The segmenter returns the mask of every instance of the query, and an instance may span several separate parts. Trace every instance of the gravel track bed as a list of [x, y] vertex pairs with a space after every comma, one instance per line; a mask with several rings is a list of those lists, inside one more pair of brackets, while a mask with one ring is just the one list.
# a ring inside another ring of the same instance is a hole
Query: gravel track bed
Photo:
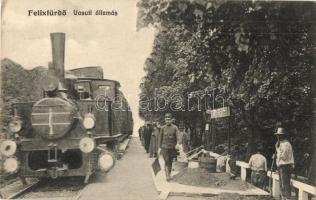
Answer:
[[18, 179], [17, 174], [12, 174], [8, 175], [0, 175], [0, 189], [6, 186], [7, 185], [8, 185], [17, 181], [18, 181]]
[[24, 198], [28, 199], [35, 198], [58, 198], [73, 197], [77, 195], [85, 186], [82, 179], [78, 180], [72, 179], [66, 180], [68, 179], [57, 179], [55, 180], [49, 180], [41, 181], [39, 185], [31, 191], [19, 197], [20, 198]]

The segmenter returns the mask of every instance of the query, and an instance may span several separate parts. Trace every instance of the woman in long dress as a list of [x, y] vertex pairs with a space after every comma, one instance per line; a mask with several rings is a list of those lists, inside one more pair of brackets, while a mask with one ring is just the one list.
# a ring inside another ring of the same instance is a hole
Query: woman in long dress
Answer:
[[[188, 128], [183, 127], [183, 137], [182, 135], [183, 139], [182, 140], [183, 150], [185, 153], [189, 152], [190, 148], [190, 129]], [[181, 128], [180, 126], [179, 129]]]
[[156, 123], [153, 123], [153, 127], [151, 136], [150, 140], [149, 153], [150, 154], [149, 157], [156, 157], [157, 155], [158, 148], [159, 128], [158, 128]]

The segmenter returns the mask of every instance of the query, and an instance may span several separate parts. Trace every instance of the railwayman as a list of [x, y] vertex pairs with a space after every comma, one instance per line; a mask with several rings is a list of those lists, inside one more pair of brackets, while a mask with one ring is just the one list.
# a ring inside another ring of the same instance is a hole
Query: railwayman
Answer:
[[181, 143], [180, 134], [177, 126], [173, 124], [172, 123], [172, 116], [170, 113], [166, 113], [168, 114], [165, 114], [165, 126], [162, 127], [160, 131], [160, 138], [158, 154], [162, 155], [165, 162], [165, 169], [166, 177], [167, 181], [169, 181], [171, 177], [172, 163], [173, 159], [175, 158], [177, 154], [176, 149], [179, 149], [179, 147]]

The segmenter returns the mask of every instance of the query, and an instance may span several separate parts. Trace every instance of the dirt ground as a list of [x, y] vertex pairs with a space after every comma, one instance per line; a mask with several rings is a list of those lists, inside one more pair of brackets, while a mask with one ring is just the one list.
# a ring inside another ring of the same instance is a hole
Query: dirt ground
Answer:
[[236, 190], [240, 190], [244, 191], [248, 189], [255, 188], [252, 185], [240, 180], [231, 180], [229, 175], [226, 173], [209, 173], [202, 169], [198, 168], [185, 168], [173, 177], [172, 181], [175, 182], [186, 185], [190, 185], [206, 187], [210, 187], [224, 189]]

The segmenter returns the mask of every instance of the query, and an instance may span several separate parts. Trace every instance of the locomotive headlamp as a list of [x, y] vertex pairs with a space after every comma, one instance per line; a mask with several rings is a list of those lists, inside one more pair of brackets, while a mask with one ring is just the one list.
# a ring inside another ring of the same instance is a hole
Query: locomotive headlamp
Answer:
[[85, 153], [89, 153], [93, 151], [95, 147], [95, 142], [92, 138], [86, 137], [85, 137], [81, 139], [79, 143], [79, 147], [81, 151]]
[[15, 121], [11, 121], [9, 124], [9, 128], [11, 132], [15, 133], [19, 132], [22, 128], [22, 121], [18, 120], [13, 120]]
[[90, 129], [94, 128], [95, 124], [95, 118], [93, 114], [90, 113], [86, 115], [83, 120], [83, 125], [86, 129]]
[[3, 155], [8, 157], [13, 155], [14, 154], [15, 154], [17, 147], [16, 142], [15, 142], [11, 140], [4, 140], [0, 145], [0, 151]]
[[19, 164], [18, 160], [14, 157], [9, 157], [11, 158], [6, 159], [3, 164], [3, 167], [6, 172], [11, 173], [12, 173], [16, 172], [19, 168]]

